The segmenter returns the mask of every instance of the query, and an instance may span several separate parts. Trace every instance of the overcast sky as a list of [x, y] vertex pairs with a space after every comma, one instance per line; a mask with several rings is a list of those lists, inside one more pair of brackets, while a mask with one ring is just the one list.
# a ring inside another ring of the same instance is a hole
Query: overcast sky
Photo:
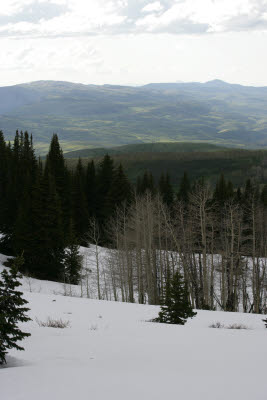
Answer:
[[2, 0], [0, 10], [0, 86], [45, 79], [62, 80], [85, 83], [102, 84], [106, 83], [138, 85], [151, 82], [206, 81], [213, 79], [221, 79], [229, 82], [250, 85], [267, 85], [267, 0], [76, 0]]

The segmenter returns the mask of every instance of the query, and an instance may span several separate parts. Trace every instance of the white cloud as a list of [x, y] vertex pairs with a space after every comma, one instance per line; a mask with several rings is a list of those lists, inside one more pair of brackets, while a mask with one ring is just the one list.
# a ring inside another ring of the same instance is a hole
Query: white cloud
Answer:
[[0, 34], [7, 37], [19, 35], [25, 35], [29, 37], [64, 36], [114, 34], [134, 34], [147, 32], [186, 33], [191, 34], [246, 30], [261, 30], [266, 29], [267, 21], [267, 0], [163, 0], [159, 1], [139, 0], [5, 0], [0, 10]]
[[97, 0], [3, 0], [0, 9], [0, 39], [1, 43], [0, 62], [0, 85], [43, 79], [66, 80], [87, 83], [141, 84], [151, 81], [187, 81], [191, 80], [204, 81], [215, 78], [219, 78], [233, 82], [267, 84], [266, 72], [267, 68], [266, 42], [267, 34], [267, 0]]
[[160, 11], [164, 8], [163, 7], [159, 1], [157, 1], [155, 2], [147, 4], [144, 8], [143, 6], [142, 12], [152, 12], [156, 11], [154, 12]]
[[[172, 32], [175, 24], [177, 27], [177, 32], [187, 33], [206, 32], [204, 33], [214, 32], [243, 30], [260, 29], [264, 27], [265, 23], [267, 24], [267, 0], [183, 0], [178, 2], [174, 2], [167, 10], [160, 14], [152, 13], [136, 21], [136, 26], [148, 32]], [[180, 24], [185, 29], [179, 29]], [[201, 29], [194, 29], [197, 27]]]

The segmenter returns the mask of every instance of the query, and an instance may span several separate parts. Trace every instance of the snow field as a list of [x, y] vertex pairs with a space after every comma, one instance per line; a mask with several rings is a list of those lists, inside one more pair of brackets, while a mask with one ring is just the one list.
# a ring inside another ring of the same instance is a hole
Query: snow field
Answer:
[[[267, 400], [267, 379], [266, 370], [267, 348], [267, 332], [262, 321], [263, 316], [259, 315], [205, 311], [199, 311], [196, 317], [188, 321], [185, 326], [178, 326], [152, 323], [148, 321], [157, 315], [160, 307], [93, 300], [84, 298], [70, 297], [55, 294], [61, 286], [57, 283], [32, 280], [35, 290], [27, 284], [27, 278], [23, 278], [23, 290], [25, 298], [29, 301], [31, 321], [23, 325], [23, 329], [33, 335], [22, 343], [26, 352], [10, 351], [7, 366], [0, 369], [0, 400], [82, 400], [86, 399], [103, 400], [158, 400], [162, 399], [201, 400]], [[48, 317], [70, 321], [70, 327], [65, 329], [46, 328], [38, 326], [36, 318], [44, 322]], [[225, 325], [236, 323], [246, 325], [249, 329], [245, 330], [213, 329], [208, 326], [218, 321]], [[0, 256], [0, 263], [4, 261], [4, 256]]]

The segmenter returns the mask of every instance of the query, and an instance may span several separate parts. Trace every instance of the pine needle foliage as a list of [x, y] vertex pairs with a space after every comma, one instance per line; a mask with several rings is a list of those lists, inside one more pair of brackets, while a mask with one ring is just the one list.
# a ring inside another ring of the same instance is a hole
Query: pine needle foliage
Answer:
[[163, 323], [184, 325], [188, 318], [194, 317], [197, 313], [193, 311], [189, 298], [187, 287], [182, 276], [179, 271], [176, 271], [171, 279], [168, 275], [166, 284], [164, 305], [161, 306], [161, 310], [158, 317], [153, 321]]
[[22, 284], [18, 281], [20, 276], [18, 270], [23, 263], [23, 257], [19, 256], [14, 261], [10, 271], [5, 270], [1, 273], [0, 286], [0, 364], [6, 363], [7, 350], [14, 348], [18, 350], [23, 350], [25, 349], [16, 343], [31, 335], [28, 333], [22, 332], [18, 326], [18, 322], [26, 322], [31, 319], [26, 314], [30, 309], [24, 306], [29, 302], [22, 298], [23, 293], [16, 289]]

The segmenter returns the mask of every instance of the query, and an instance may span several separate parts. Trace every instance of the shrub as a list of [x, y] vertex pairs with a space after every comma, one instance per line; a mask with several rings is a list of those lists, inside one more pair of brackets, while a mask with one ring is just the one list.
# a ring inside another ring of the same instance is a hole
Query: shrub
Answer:
[[229, 325], [228, 324], [227, 329], [248, 329], [248, 327], [246, 325], [234, 323], [234, 324]]
[[242, 324], [238, 324], [238, 323], [231, 324], [227, 326], [226, 326], [220, 322], [216, 322], [212, 324], [208, 327], [212, 328], [223, 329], [223, 328], [228, 329], [248, 329], [248, 327]]
[[37, 318], [35, 319], [37, 323], [40, 327], [44, 327], [57, 328], [63, 329], [69, 327], [70, 327], [70, 321], [64, 321], [61, 319], [53, 319], [50, 317], [48, 317], [46, 321], [42, 321]]
[[212, 324], [208, 327], [212, 328], [215, 328], [220, 329], [226, 327], [220, 322], [216, 322]]

